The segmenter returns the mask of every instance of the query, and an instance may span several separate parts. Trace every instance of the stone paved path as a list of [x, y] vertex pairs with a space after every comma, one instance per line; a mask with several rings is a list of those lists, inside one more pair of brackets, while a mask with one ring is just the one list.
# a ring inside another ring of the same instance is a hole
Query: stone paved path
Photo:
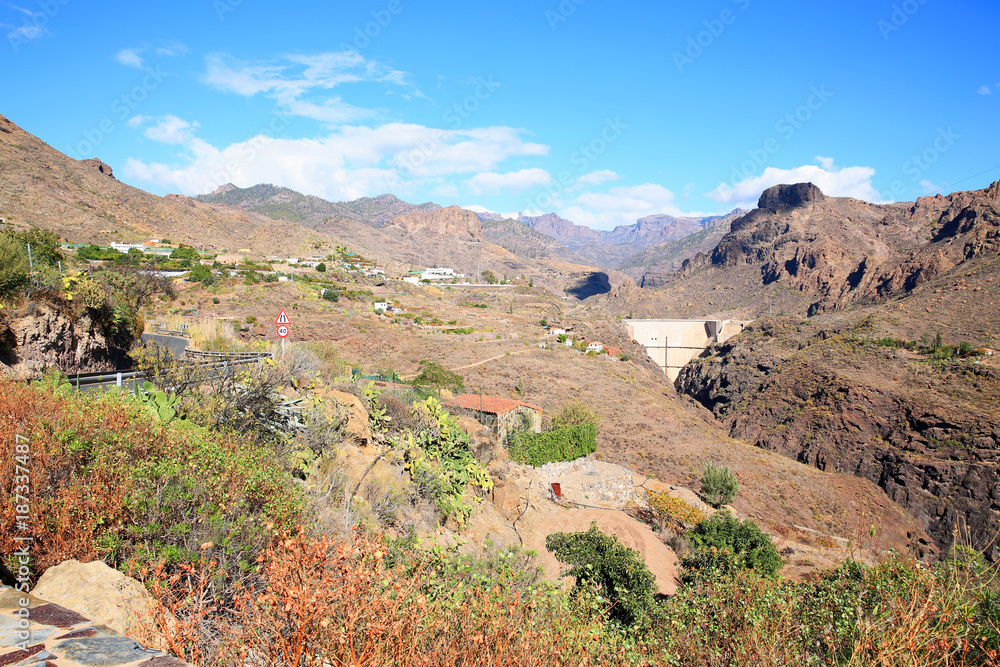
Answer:
[[0, 586], [0, 667], [187, 667], [187, 663], [142, 645], [103, 626], [94, 624], [85, 616], [63, 607], [17, 591], [9, 587]]

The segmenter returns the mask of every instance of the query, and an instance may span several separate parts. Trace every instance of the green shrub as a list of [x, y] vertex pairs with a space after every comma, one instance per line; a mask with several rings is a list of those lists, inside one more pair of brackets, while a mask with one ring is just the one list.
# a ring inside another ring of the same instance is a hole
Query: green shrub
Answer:
[[566, 405], [556, 414], [552, 418], [552, 427], [553, 429], [590, 423], [596, 426], [600, 424], [600, 419], [599, 415], [586, 407], [581, 401], [575, 401]]
[[326, 272], [327, 268], [326, 264], [321, 262], [315, 267], [317, 271], [318, 272], [322, 273]]
[[245, 319], [246, 323], [251, 324], [255, 323], [258, 319], [253, 315], [248, 315]]
[[0, 298], [15, 291], [22, 285], [27, 282], [29, 266], [28, 255], [25, 247], [9, 233], [0, 234]]
[[782, 566], [781, 558], [769, 537], [751, 520], [740, 521], [727, 512], [722, 512], [702, 522], [686, 534], [691, 548], [681, 559], [681, 565], [684, 571], [681, 578], [684, 583], [693, 583], [713, 574], [728, 575], [741, 570], [753, 570], [764, 576], [774, 576]]
[[447, 389], [455, 393], [464, 392], [464, 380], [462, 376], [447, 369], [440, 363], [421, 359], [419, 363], [420, 371], [413, 381], [414, 386], [439, 389]]
[[534, 433], [521, 431], [513, 434], [509, 446], [511, 460], [537, 467], [553, 461], [571, 461], [596, 451], [596, 427], [592, 422], [573, 425], [541, 433]]
[[327, 301], [334, 302], [338, 302], [340, 295], [338, 290], [334, 288], [327, 288], [322, 290], [322, 298]]
[[704, 472], [701, 482], [701, 492], [707, 503], [717, 508], [730, 503], [736, 498], [738, 492], [739, 484], [735, 476], [728, 468], [709, 462], [704, 465]]
[[654, 598], [656, 591], [655, 579], [638, 552], [622, 544], [613, 536], [603, 535], [594, 521], [588, 531], [573, 533], [556, 533], [546, 536], [546, 547], [561, 562], [571, 566], [565, 574], [576, 578], [576, 589], [582, 589], [587, 586], [597, 586], [600, 594], [613, 604], [609, 612], [609, 617], [627, 626], [641, 624], [646, 618], [655, 603]]

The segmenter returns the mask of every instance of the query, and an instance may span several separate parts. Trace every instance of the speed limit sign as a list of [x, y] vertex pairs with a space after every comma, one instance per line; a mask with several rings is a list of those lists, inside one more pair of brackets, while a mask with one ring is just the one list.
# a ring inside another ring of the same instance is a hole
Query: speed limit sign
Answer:
[[277, 335], [283, 339], [289, 335], [289, 330], [287, 325], [282, 324], [277, 327]]

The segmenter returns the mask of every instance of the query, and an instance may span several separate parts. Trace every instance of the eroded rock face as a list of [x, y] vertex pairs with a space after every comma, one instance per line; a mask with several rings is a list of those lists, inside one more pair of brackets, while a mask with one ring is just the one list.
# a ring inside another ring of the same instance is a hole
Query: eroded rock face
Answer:
[[828, 198], [811, 183], [775, 186], [763, 192], [757, 209], [733, 222], [731, 231], [722, 238], [709, 257], [696, 256], [682, 267], [681, 276], [688, 278], [709, 267], [729, 269], [754, 267], [759, 273], [759, 288], [778, 283], [803, 294], [810, 314], [842, 309], [854, 303], [880, 300], [908, 292], [963, 263], [1000, 253], [1000, 202], [995, 195], [1000, 189], [1000, 183], [984, 190], [921, 198], [912, 204], [875, 205], [849, 198]]
[[28, 302], [6, 322], [6, 332], [2, 332], [6, 349], [0, 353], [0, 371], [20, 377], [39, 377], [46, 368], [55, 367], [67, 374], [112, 370], [124, 366], [128, 343], [115, 340], [107, 334], [102, 326], [86, 313], [76, 317], [45, 302]]
[[801, 207], [811, 203], [826, 200], [825, 196], [819, 188], [811, 183], [799, 183], [791, 185], [782, 184], [771, 187], [764, 191], [758, 201], [758, 208], [776, 211]]
[[115, 178], [111, 167], [97, 158], [89, 158], [91, 159], [80, 160], [81, 164], [91, 167], [99, 173], [113, 179]]
[[994, 539], [1000, 523], [1000, 372], [975, 363], [915, 366], [912, 356], [860, 341], [853, 331], [820, 330], [797, 320], [773, 319], [757, 321], [744, 332], [683, 369], [674, 386], [712, 410], [733, 436], [826, 471], [851, 474], [871, 480], [919, 521], [942, 550], [951, 545], [955, 529], [970, 533], [974, 545], [996, 561], [1000, 554]]
[[392, 225], [402, 228], [410, 233], [422, 231], [439, 236], [449, 236], [464, 240], [483, 240], [482, 222], [474, 212], [455, 206], [446, 208], [429, 212], [411, 212], [398, 216], [392, 220]]

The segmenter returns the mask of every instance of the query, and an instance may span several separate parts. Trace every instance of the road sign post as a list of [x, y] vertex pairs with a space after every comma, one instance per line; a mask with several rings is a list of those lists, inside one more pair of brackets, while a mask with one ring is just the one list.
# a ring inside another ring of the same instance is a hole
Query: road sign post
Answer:
[[277, 327], [276, 332], [281, 341], [281, 349], [282, 361], [285, 361], [285, 339], [289, 334], [289, 327], [290, 321], [284, 309], [281, 310], [275, 321], [276, 327]]

